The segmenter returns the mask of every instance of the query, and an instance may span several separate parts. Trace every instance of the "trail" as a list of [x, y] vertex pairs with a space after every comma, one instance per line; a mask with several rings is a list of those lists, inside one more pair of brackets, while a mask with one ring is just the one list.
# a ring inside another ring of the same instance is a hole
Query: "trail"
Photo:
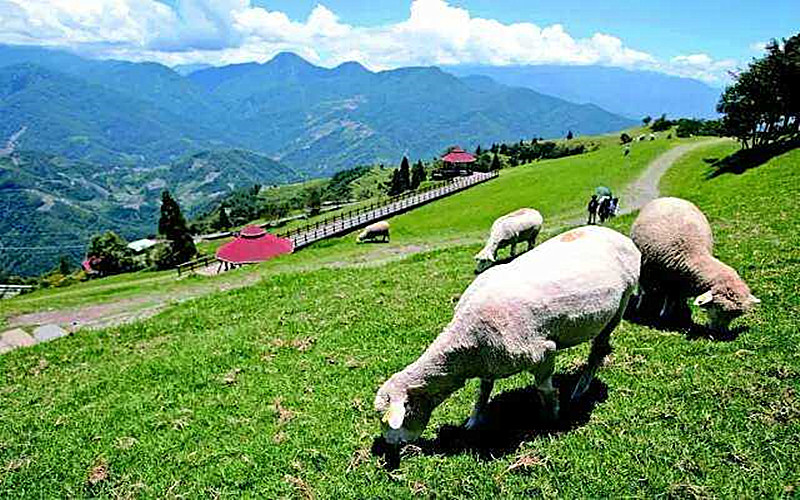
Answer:
[[[170, 305], [218, 291], [233, 289], [251, 285], [262, 277], [254, 273], [253, 278], [217, 284], [204, 283], [186, 289], [177, 294], [151, 293], [138, 297], [119, 300], [101, 304], [24, 314], [8, 318], [7, 325], [26, 328], [46, 324], [55, 324], [70, 330], [78, 328], [97, 328], [113, 326], [153, 316]], [[693, 150], [722, 142], [728, 139], [712, 139], [673, 147], [653, 160], [641, 175], [622, 192], [620, 215], [636, 211], [659, 196], [659, 184], [662, 177], [677, 160]], [[374, 252], [361, 257], [356, 261], [327, 263], [319, 267], [345, 267], [383, 264], [406, 257], [412, 254], [433, 249], [428, 245], [411, 245], [393, 249], [376, 248]], [[559, 217], [548, 224], [556, 229], [585, 224], [585, 213], [581, 211]], [[450, 246], [473, 242], [460, 238], [444, 244]]]

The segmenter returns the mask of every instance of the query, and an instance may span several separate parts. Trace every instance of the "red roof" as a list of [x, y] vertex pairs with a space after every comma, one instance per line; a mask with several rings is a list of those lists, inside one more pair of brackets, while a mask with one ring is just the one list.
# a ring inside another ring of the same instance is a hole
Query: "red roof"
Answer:
[[442, 158], [443, 161], [449, 163], [471, 163], [476, 161], [475, 156], [465, 151], [459, 147], [454, 147], [446, 154]]
[[226, 262], [242, 264], [262, 262], [279, 255], [293, 252], [293, 244], [291, 240], [280, 238], [266, 232], [263, 228], [256, 226], [246, 226], [234, 240], [220, 247], [216, 254], [217, 259]]

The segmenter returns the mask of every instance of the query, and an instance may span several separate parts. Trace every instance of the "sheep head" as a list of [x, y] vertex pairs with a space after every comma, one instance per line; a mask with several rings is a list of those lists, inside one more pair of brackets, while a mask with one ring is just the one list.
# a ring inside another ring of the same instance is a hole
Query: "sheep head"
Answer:
[[381, 420], [381, 432], [387, 443], [395, 445], [416, 441], [423, 432], [427, 425], [433, 409], [431, 405], [427, 404], [425, 398], [398, 387], [394, 377], [386, 382], [378, 392], [374, 403], [375, 409], [378, 413]]
[[761, 301], [752, 294], [745, 282], [736, 276], [736, 279], [725, 280], [695, 298], [694, 305], [704, 309], [708, 314], [711, 327], [717, 330], [725, 330], [734, 319], [751, 310], [756, 305]]
[[481, 273], [491, 267], [495, 264], [495, 256], [493, 251], [487, 246], [475, 255], [474, 258], [476, 262], [476, 272]]

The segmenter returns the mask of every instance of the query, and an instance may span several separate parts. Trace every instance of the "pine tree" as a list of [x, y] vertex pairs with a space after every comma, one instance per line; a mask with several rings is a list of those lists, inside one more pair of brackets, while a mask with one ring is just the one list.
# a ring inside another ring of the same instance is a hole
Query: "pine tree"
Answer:
[[497, 171], [501, 169], [501, 166], [498, 154], [496, 152], [492, 158], [492, 162], [490, 168], [491, 171]]
[[572, 131], [570, 129], [566, 137], [567, 140], [572, 140], [574, 136]]
[[399, 176], [400, 192], [404, 192], [411, 188], [410, 167], [408, 159], [404, 156], [401, 162], [399, 172]]
[[218, 218], [214, 229], [221, 230], [225, 230], [231, 227], [231, 223], [224, 205], [219, 208]]
[[423, 165], [420, 159], [414, 166], [411, 173], [411, 189], [417, 189], [426, 179], [426, 173]]
[[166, 189], [162, 193], [161, 215], [159, 221], [159, 233], [163, 235], [170, 243], [171, 249], [171, 264], [176, 265], [188, 261], [196, 254], [196, 250], [192, 236], [189, 231], [184, 217], [178, 204], [172, 197]]
[[479, 144], [476, 148], [475, 152], [475, 156], [478, 157], [480, 157], [482, 153], [482, 150], [480, 145]]

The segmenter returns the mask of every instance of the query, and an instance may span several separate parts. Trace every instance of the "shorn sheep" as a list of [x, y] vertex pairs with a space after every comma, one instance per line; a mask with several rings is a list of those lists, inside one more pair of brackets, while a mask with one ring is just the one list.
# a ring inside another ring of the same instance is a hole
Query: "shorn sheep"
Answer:
[[384, 242], [389, 242], [389, 232], [390, 226], [387, 221], [379, 221], [368, 226], [357, 236], [357, 243], [362, 243], [368, 241], [376, 241], [380, 238]]
[[608, 228], [588, 226], [578, 228], [551, 239], [511, 263], [495, 267], [477, 277], [464, 293], [456, 307], [453, 319], [417, 360], [387, 380], [378, 391], [374, 404], [382, 419], [382, 434], [387, 443], [395, 445], [416, 440], [423, 432], [434, 409], [472, 378], [481, 379], [479, 396], [466, 428], [478, 428], [485, 420], [482, 413], [488, 403], [494, 381], [525, 371], [533, 374], [550, 419], [558, 418], [558, 396], [552, 382], [556, 351], [593, 340], [587, 368], [572, 393], [572, 400], [579, 398], [588, 388], [596, 370], [610, 350], [609, 336], [619, 322], [639, 277], [640, 253], [630, 239]]
[[539, 212], [530, 208], [522, 208], [496, 219], [491, 228], [489, 237], [483, 249], [475, 255], [477, 273], [483, 272], [494, 264], [499, 250], [510, 245], [512, 259], [516, 253], [516, 244], [527, 241], [529, 250], [533, 247], [536, 238], [542, 227], [543, 219]]
[[686, 298], [695, 297], [694, 304], [706, 310], [709, 316], [711, 327], [718, 330], [725, 330], [732, 320], [746, 312], [760, 302], [733, 268], [713, 257], [713, 237], [711, 228], [705, 215], [691, 202], [677, 198], [668, 197], [657, 199], [647, 204], [641, 211], [631, 228], [631, 237], [643, 255], [639, 295], [634, 303], [636, 315], [649, 319], [657, 318], [670, 324], [688, 324], [691, 320], [691, 313]]

